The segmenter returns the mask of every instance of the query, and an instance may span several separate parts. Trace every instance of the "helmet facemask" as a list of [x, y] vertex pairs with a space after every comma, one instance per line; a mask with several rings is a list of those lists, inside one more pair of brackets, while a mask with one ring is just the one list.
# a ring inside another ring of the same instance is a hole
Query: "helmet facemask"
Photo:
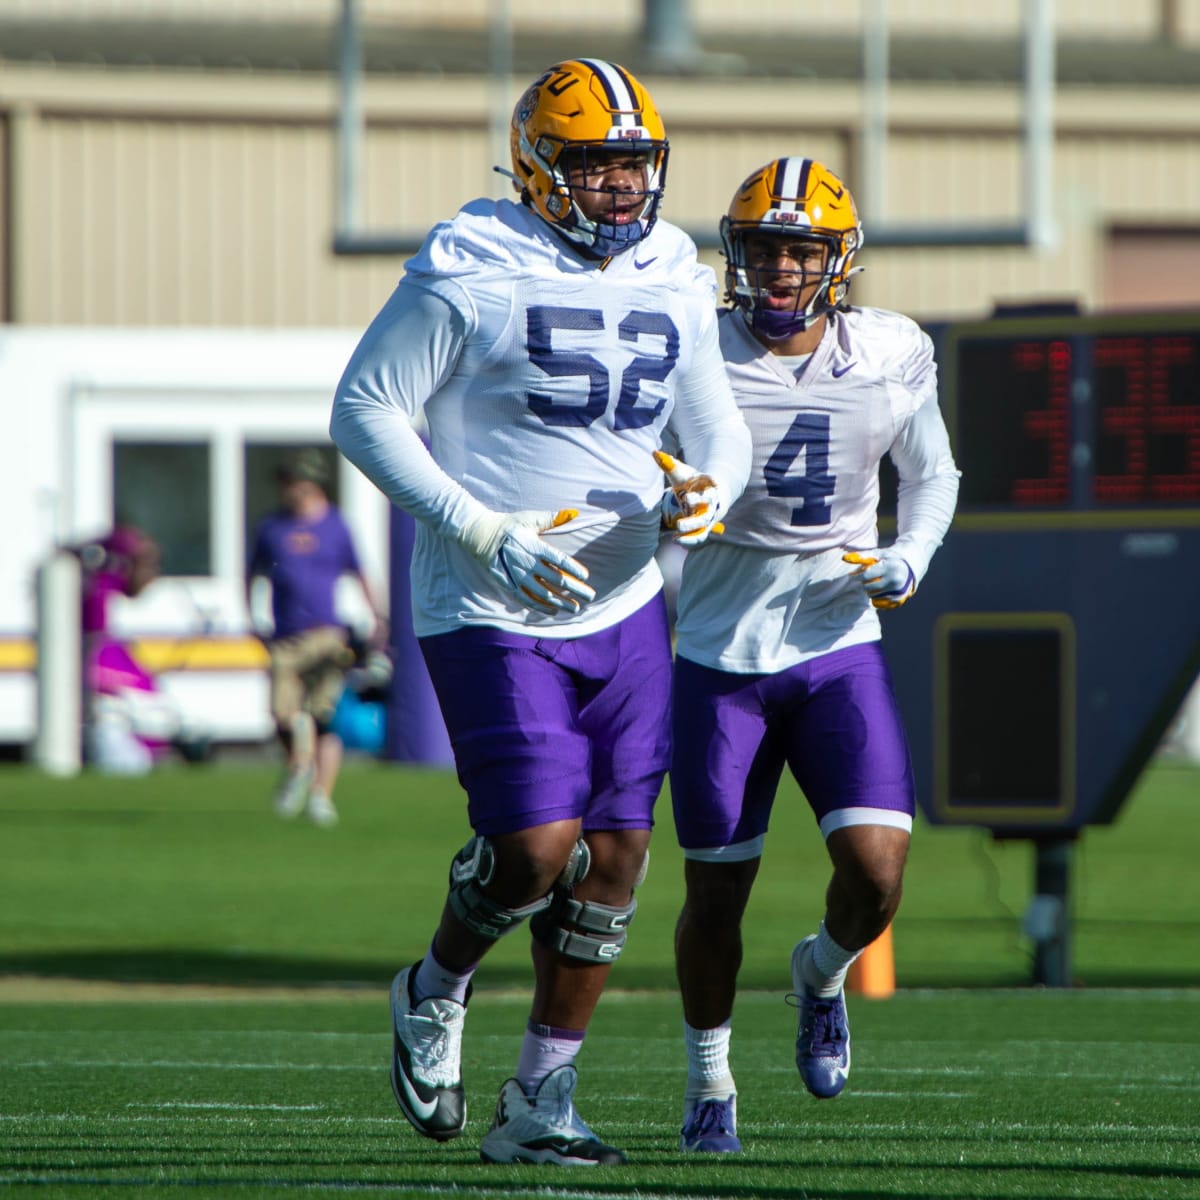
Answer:
[[[844, 261], [849, 255], [839, 255], [838, 238], [806, 230], [781, 228], [770, 233], [759, 226], [738, 229], [725, 217], [720, 227], [727, 265], [726, 276], [727, 299], [739, 309], [752, 329], [770, 340], [782, 340], [809, 329], [821, 316], [844, 305], [848, 287]], [[747, 252], [746, 239], [765, 232], [767, 236], [821, 245], [824, 251], [824, 260], [819, 270], [806, 269], [801, 263], [789, 269], [773, 265], [756, 266]], [[771, 292], [781, 290], [793, 291], [790, 306], [781, 307], [772, 303]], [[808, 293], [815, 281], [818, 285], [815, 291]]]
[[[594, 257], [602, 258], [620, 253], [645, 238], [655, 223], [664, 188], [667, 151], [666, 142], [633, 140], [597, 143], [568, 143], [542, 136], [526, 152], [552, 182], [552, 189], [543, 202], [556, 231]], [[621, 190], [588, 183], [606, 173], [596, 165], [610, 158], [636, 154], [645, 158], [641, 190]], [[607, 197], [610, 219], [605, 219], [604, 207], [591, 218], [579, 200], [580, 194]], [[618, 211], [628, 212], [635, 209], [633, 217], [618, 221]]]
[[[563, 150], [553, 171], [557, 196], [568, 195], [572, 218], [560, 227], [563, 235], [584, 245], [591, 253], [604, 257], [621, 252], [644, 238], [655, 224], [663, 191], [666, 156], [665, 146], [654, 143], [628, 142], [613, 144], [569, 146]], [[621, 174], [605, 171], [606, 160], [631, 158], [642, 158], [640, 189], [625, 190], [605, 185], [604, 175]], [[599, 206], [589, 204], [595, 215], [589, 218], [580, 202], [581, 195], [603, 199]]]

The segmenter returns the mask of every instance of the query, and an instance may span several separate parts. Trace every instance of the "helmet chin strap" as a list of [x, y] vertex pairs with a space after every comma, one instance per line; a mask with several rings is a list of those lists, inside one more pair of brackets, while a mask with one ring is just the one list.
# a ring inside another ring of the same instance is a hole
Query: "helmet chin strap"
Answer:
[[808, 329], [818, 314], [810, 316], [803, 313], [787, 312], [757, 308], [743, 310], [752, 329], [772, 341], [780, 341]]
[[[829, 290], [832, 285], [831, 279], [816, 293], [805, 310], [774, 310], [761, 307], [752, 299], [741, 311], [752, 329], [772, 341], [782, 340], [808, 329], [822, 316], [837, 309], [845, 298], [845, 289], [842, 294], [843, 299], [837, 304], [829, 302]], [[850, 277], [863, 271], [864, 267], [855, 267], [845, 274], [847, 285]]]
[[[610, 257], [626, 251], [645, 237], [654, 223], [657, 212], [657, 201], [652, 194], [646, 192], [637, 218], [625, 224], [619, 224], [614, 220], [604, 220], [602, 216], [590, 218], [585, 215], [575, 197], [575, 189], [571, 189], [571, 205], [577, 229], [586, 236], [591, 237], [591, 252], [600, 257]], [[610, 198], [610, 212], [615, 215], [617, 204], [617, 193], [607, 193]]]
[[752, 301], [750, 305], [742, 310], [753, 330], [772, 341], [784, 340], [811, 327], [818, 318], [832, 310], [835, 306], [827, 302], [829, 286], [828, 282], [813, 298], [805, 309], [779, 310], [765, 308]]
[[597, 260], [605, 260], [630, 249], [644, 238], [648, 231], [647, 221], [639, 220], [624, 227], [602, 222], [592, 222], [592, 232], [586, 233], [576, 228], [570, 228], [559, 225], [552, 226], [555, 232], [581, 254]]
[[593, 250], [605, 258], [620, 253], [640, 242], [647, 234], [647, 224], [642, 218], [625, 225], [617, 225], [604, 222], [595, 222]]

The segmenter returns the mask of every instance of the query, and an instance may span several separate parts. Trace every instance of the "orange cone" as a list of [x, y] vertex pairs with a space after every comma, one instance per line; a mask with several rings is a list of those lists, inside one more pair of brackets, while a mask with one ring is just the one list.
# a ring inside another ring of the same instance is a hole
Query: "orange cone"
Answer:
[[851, 966], [847, 978], [847, 990], [871, 998], [881, 999], [891, 997], [895, 990], [895, 976], [891, 925], [889, 925], [879, 937], [867, 947]]

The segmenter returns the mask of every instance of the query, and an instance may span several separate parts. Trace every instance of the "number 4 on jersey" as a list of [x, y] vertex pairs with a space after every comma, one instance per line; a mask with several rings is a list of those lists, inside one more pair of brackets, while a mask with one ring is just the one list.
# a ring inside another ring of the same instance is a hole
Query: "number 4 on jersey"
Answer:
[[[837, 477], [829, 473], [830, 418], [828, 414], [800, 413], [794, 419], [787, 433], [771, 455], [763, 469], [768, 493], [772, 496], [802, 499], [802, 505], [793, 508], [790, 524], [794, 526], [823, 526], [831, 522], [831, 501]], [[803, 472], [789, 474], [803, 454]]]

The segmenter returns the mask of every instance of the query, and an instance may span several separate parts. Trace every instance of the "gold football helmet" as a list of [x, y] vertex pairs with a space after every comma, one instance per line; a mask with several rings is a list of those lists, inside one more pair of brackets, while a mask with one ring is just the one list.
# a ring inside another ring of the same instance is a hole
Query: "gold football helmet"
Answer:
[[[772, 339], [782, 339], [811, 326], [818, 317], [845, 304], [851, 276], [862, 269], [850, 267], [854, 256], [863, 241], [863, 232], [851, 193], [844, 183], [822, 163], [802, 157], [778, 158], [750, 175], [738, 188], [719, 227], [727, 263], [726, 274], [727, 299], [736, 305], [752, 328]], [[827, 248], [821, 285], [806, 305], [792, 309], [771, 309], [762, 304], [757, 272], [748, 265], [744, 240], [748, 233], [785, 233], [794, 238], [823, 243]]]
[[[647, 235], [655, 222], [664, 188], [668, 149], [663, 122], [649, 94], [633, 75], [615, 63], [592, 59], [562, 61], [547, 69], [526, 91], [516, 105], [511, 122], [510, 141], [514, 183], [526, 203], [564, 237], [597, 258], [624, 251]], [[590, 219], [579, 206], [575, 195], [583, 185], [570, 182], [570, 171], [588, 173], [588, 153], [619, 151], [645, 154], [646, 170], [642, 206], [637, 218], [626, 224]]]

